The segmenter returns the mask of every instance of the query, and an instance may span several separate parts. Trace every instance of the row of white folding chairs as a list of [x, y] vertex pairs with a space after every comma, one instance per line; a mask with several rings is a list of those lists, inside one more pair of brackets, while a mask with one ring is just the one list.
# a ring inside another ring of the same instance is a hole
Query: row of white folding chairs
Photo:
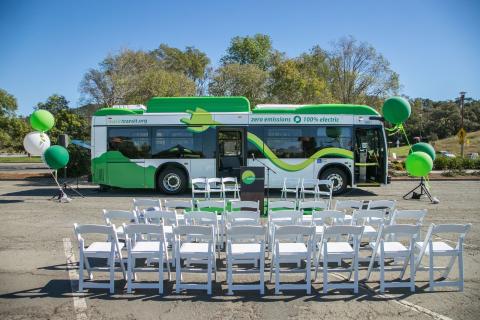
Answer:
[[[429, 270], [430, 289], [439, 286], [458, 286], [459, 290], [463, 290], [464, 283], [463, 270], [463, 242], [471, 224], [431, 225], [423, 242], [416, 241], [420, 225], [382, 225], [375, 242], [370, 243], [373, 249], [366, 280], [370, 278], [372, 271], [380, 270], [380, 291], [384, 292], [386, 287], [408, 287], [413, 292], [415, 288], [415, 277], [417, 270]], [[315, 280], [320, 262], [322, 260], [323, 286], [324, 293], [333, 288], [348, 288], [358, 292], [358, 263], [360, 241], [364, 226], [325, 226], [319, 242], [315, 234], [315, 226], [291, 225], [289, 226], [276, 226], [274, 233], [274, 247], [270, 272], [270, 282], [275, 273], [275, 293], [279, 294], [282, 290], [299, 289], [306, 290], [307, 294], [311, 293], [312, 254], [314, 255]], [[74, 228], [79, 243], [80, 259], [79, 292], [86, 288], [107, 288], [114, 293], [114, 273], [121, 270], [127, 281], [127, 293], [137, 288], [156, 288], [163, 294], [163, 275], [165, 262], [170, 281], [170, 260], [167, 249], [165, 233], [161, 225], [124, 225], [127, 248], [127, 270], [125, 270], [122, 257], [123, 244], [118, 239], [115, 225], [108, 226], [75, 224]], [[206, 289], [208, 294], [212, 294], [212, 274], [216, 272], [215, 237], [213, 226], [179, 226], [172, 229], [175, 236], [175, 248], [176, 292], [186, 289]], [[228, 293], [239, 290], [249, 290], [256, 289], [264, 294], [265, 240], [265, 228], [261, 226], [233, 226], [227, 225], [227, 275]], [[232, 275], [244, 272], [259, 273], [259, 285], [234, 284]], [[181, 275], [186, 272], [207, 272], [207, 280], [205, 284], [184, 283]], [[305, 273], [305, 284], [286, 284], [280, 282], [280, 273]], [[459, 277], [458, 281], [434, 281], [434, 271], [443, 270], [442, 278], [447, 278], [457, 258], [459, 267]], [[84, 281], [84, 267], [92, 281], [94, 271], [108, 271], [111, 279], [107, 284]], [[158, 283], [136, 283], [136, 272], [158, 272], [159, 278]], [[400, 271], [400, 280], [404, 275], [410, 263], [410, 278], [408, 282], [385, 281], [385, 271]], [[348, 280], [354, 275], [354, 282], [328, 283], [328, 272], [349, 272]], [[444, 242], [434, 241], [434, 237], [445, 233], [456, 234], [458, 239], [455, 249]], [[102, 234], [108, 237], [108, 241], [94, 242], [85, 247], [84, 235], [93, 233]], [[146, 259], [158, 259], [158, 267], [141, 268], [136, 266], [134, 261], [139, 258]], [[434, 266], [434, 256], [450, 256], [450, 261], [446, 267], [439, 268]], [[108, 260], [107, 267], [91, 267], [88, 258], [103, 258]], [[328, 263], [340, 260], [351, 260], [349, 268], [329, 268]], [[384, 260], [401, 258], [403, 262], [399, 267], [387, 268]], [[305, 268], [296, 268], [282, 269], [280, 265], [296, 263], [300, 260], [305, 263]], [[189, 264], [207, 264], [207, 269], [192, 268]], [[420, 264], [425, 255], [429, 257], [429, 264], [426, 268]], [[253, 268], [245, 270], [233, 266], [251, 264]], [[408, 241], [406, 245], [398, 240], [402, 236]], [[374, 268], [375, 261], [379, 263], [379, 268]], [[156, 236], [154, 242], [147, 236]], [[315, 255], [315, 245], [319, 250]], [[189, 262], [182, 266], [182, 261]]]
[[333, 191], [333, 181], [329, 180], [312, 179], [301, 178], [284, 178], [282, 187], [281, 192], [281, 198], [287, 201], [288, 195], [290, 193], [294, 194], [296, 200], [300, 198], [303, 199], [307, 198], [308, 196], [312, 196], [315, 200], [319, 199], [324, 195], [331, 203]]
[[196, 194], [202, 194], [204, 199], [210, 199], [211, 195], [217, 193], [221, 198], [225, 199], [228, 193], [233, 193], [233, 199], [240, 199], [240, 188], [236, 177], [210, 178], [203, 178], [195, 178], [191, 180], [192, 199], [194, 200]]

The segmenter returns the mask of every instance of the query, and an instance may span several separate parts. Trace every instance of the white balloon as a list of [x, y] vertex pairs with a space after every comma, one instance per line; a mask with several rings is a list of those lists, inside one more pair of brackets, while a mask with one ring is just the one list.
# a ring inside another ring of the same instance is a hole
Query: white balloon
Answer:
[[41, 156], [50, 146], [50, 140], [47, 134], [40, 132], [31, 132], [26, 135], [23, 141], [24, 149], [30, 154], [36, 156]]

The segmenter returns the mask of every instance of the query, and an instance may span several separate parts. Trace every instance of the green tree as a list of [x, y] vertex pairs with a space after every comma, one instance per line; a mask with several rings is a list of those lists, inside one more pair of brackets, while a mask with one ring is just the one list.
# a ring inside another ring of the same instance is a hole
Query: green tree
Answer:
[[266, 84], [268, 73], [255, 65], [247, 64], [243, 65], [239, 64], [228, 64], [216, 70], [209, 85], [209, 93], [215, 96], [243, 96], [247, 97], [252, 105], [253, 106], [264, 101], [267, 95]]
[[14, 115], [18, 107], [16, 98], [5, 90], [0, 88], [0, 116], [10, 116]]
[[238, 37], [240, 36], [235, 37], [231, 40], [230, 45], [227, 49], [227, 52], [225, 56], [221, 58], [221, 62], [223, 65], [234, 64], [249, 64], [258, 66], [261, 70], [266, 70], [271, 67], [273, 63], [278, 57], [279, 53], [274, 50], [272, 46], [272, 42], [270, 36], [262, 34], [255, 34], [254, 36]]
[[54, 94], [49, 97], [48, 97], [46, 101], [38, 103], [35, 109], [38, 110], [43, 109], [41, 110], [46, 110], [50, 112], [54, 115], [63, 110], [68, 110], [69, 108], [69, 102], [64, 96], [56, 94]]
[[333, 97], [341, 103], [366, 103], [369, 97], [376, 97], [385, 98], [397, 93], [399, 86], [399, 76], [390, 67], [389, 62], [370, 45], [364, 42], [358, 42], [352, 36], [342, 38], [333, 43], [333, 48], [328, 54], [330, 68], [329, 72], [330, 78], [330, 84]]
[[152, 96], [187, 96], [195, 94], [195, 83], [185, 75], [179, 72], [166, 70], [153, 54], [142, 51], [125, 50], [116, 55], [111, 55], [101, 62], [98, 69], [91, 69], [85, 75], [80, 85], [80, 89], [84, 97], [89, 102], [107, 106], [111, 106], [115, 104], [131, 104], [144, 103], [149, 100]]
[[205, 90], [205, 82], [208, 77], [210, 60], [206, 54], [192, 46], [186, 47], [183, 51], [177, 48], [171, 47], [165, 44], [161, 44], [158, 49], [152, 51], [152, 53], [159, 61], [164, 70], [178, 72], [183, 74], [196, 83], [197, 89], [197, 94], [203, 94]]

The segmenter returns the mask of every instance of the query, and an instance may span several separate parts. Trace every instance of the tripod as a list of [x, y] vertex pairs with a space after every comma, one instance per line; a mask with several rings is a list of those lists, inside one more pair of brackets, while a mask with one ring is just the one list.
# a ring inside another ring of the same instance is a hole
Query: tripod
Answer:
[[[418, 185], [413, 189], [407, 193], [403, 196], [403, 199], [407, 200], [409, 199], [407, 199], [410, 194], [412, 195], [410, 199], [420, 199], [422, 195], [426, 195], [433, 204], [436, 204], [440, 202], [437, 198], [432, 196], [425, 183], [424, 177], [421, 177], [419, 185]], [[420, 191], [420, 193], [415, 192], [418, 188]]]

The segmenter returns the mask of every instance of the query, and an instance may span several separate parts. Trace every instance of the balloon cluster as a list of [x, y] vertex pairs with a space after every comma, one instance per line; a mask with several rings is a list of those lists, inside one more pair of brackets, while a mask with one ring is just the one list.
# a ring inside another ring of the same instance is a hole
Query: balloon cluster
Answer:
[[36, 110], [30, 117], [30, 124], [35, 131], [28, 133], [23, 140], [23, 144], [26, 151], [30, 154], [36, 156], [42, 156], [42, 160], [47, 164], [49, 168], [56, 170], [65, 167], [69, 160], [69, 153], [64, 147], [57, 145], [51, 146], [49, 137], [45, 132], [51, 129], [55, 125], [55, 120], [52, 114], [46, 110]]
[[[435, 158], [435, 150], [430, 144], [421, 142], [410, 146], [410, 152], [405, 163], [407, 172], [412, 176], [417, 177], [424, 177], [428, 175], [433, 168], [433, 161]], [[390, 131], [389, 136], [398, 133], [403, 133], [408, 144], [410, 145], [405, 130], [403, 123], [411, 116], [411, 107], [408, 101], [401, 97], [391, 97], [385, 101], [382, 109], [383, 115], [386, 120], [394, 125], [394, 127], [386, 130]]]

